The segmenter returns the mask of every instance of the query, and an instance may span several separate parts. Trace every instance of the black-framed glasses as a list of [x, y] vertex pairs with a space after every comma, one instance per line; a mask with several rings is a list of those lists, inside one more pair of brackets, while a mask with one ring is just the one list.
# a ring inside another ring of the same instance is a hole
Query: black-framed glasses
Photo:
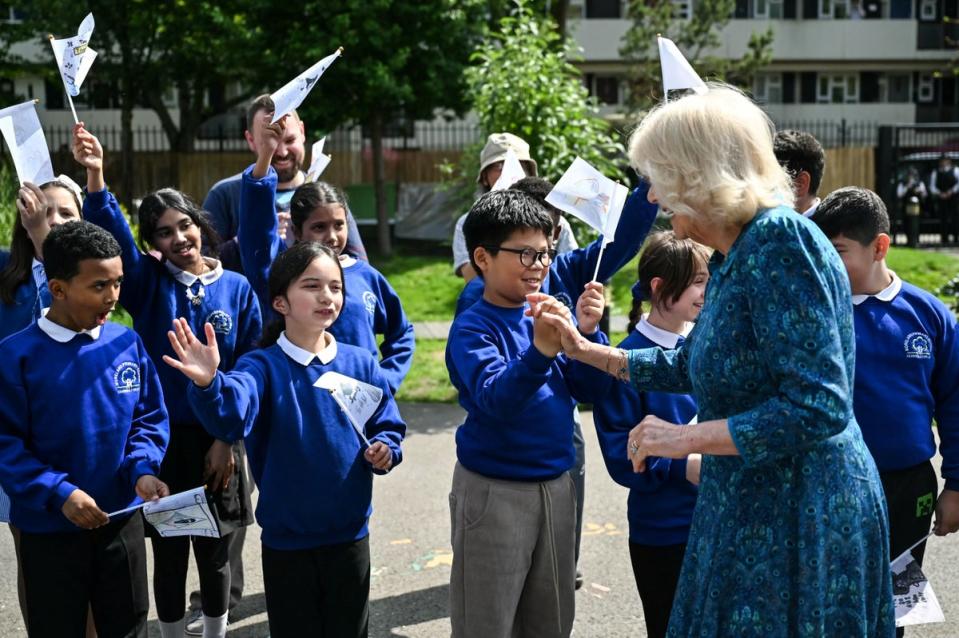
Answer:
[[532, 267], [538, 261], [543, 267], [548, 267], [555, 258], [557, 254], [556, 249], [548, 249], [544, 251], [538, 251], [529, 247], [521, 249], [498, 246], [486, 245], [485, 248], [491, 252], [500, 251], [500, 250], [518, 255], [522, 265], [526, 267]]

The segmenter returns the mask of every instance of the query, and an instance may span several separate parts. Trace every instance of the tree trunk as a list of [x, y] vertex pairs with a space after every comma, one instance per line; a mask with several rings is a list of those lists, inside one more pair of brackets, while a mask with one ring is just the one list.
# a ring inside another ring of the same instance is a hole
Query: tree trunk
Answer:
[[389, 219], [387, 208], [384, 161], [383, 154], [383, 122], [382, 115], [375, 114], [370, 124], [373, 168], [374, 188], [377, 222], [377, 236], [379, 252], [384, 257], [389, 257], [392, 252]]
[[565, 40], [566, 36], [568, 12], [569, 6], [569, 0], [552, 0], [550, 7], [550, 12], [556, 24], [556, 29], [559, 35]]

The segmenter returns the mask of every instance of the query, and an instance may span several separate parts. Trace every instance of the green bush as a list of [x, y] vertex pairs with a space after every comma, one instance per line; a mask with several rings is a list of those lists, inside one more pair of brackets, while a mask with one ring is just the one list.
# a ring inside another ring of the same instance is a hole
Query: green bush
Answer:
[[15, 172], [7, 162], [0, 162], [0, 246], [8, 248], [11, 242], [13, 229], [17, 219], [15, 200], [19, 185]]

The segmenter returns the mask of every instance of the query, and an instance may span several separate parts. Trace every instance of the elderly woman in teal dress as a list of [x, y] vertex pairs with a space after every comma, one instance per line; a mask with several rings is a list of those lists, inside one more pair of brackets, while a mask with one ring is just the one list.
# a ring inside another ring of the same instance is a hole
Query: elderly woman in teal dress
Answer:
[[651, 183], [649, 198], [670, 215], [675, 233], [714, 248], [704, 309], [683, 347], [668, 352], [657, 348], [625, 352], [584, 341], [545, 294], [530, 297], [531, 312], [558, 332], [567, 355], [605, 370], [642, 390], [693, 393], [699, 406], [698, 423], [683, 426], [647, 416], [630, 434], [627, 451], [637, 471], [644, 471], [652, 456], [677, 458], [702, 453], [701, 487], [669, 627], [668, 636], [725, 637], [821, 636], [882, 638], [895, 635], [885, 507], [878, 474], [853, 415], [852, 398], [855, 347], [850, 286], [839, 256], [815, 225], [792, 210], [791, 188], [772, 151], [773, 126], [763, 112], [737, 90], [715, 85], [706, 93], [690, 95], [656, 108], [641, 123], [630, 140], [630, 161]]

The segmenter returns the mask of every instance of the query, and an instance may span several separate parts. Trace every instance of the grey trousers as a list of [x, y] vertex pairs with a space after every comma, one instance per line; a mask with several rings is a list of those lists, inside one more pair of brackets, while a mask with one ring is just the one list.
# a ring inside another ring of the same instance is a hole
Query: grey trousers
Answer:
[[453, 638], [567, 638], [571, 633], [575, 609], [575, 526], [576, 492], [568, 473], [548, 482], [527, 482], [496, 480], [471, 472], [458, 463], [454, 470], [450, 502], [453, 559], [450, 588], [450, 610]]

